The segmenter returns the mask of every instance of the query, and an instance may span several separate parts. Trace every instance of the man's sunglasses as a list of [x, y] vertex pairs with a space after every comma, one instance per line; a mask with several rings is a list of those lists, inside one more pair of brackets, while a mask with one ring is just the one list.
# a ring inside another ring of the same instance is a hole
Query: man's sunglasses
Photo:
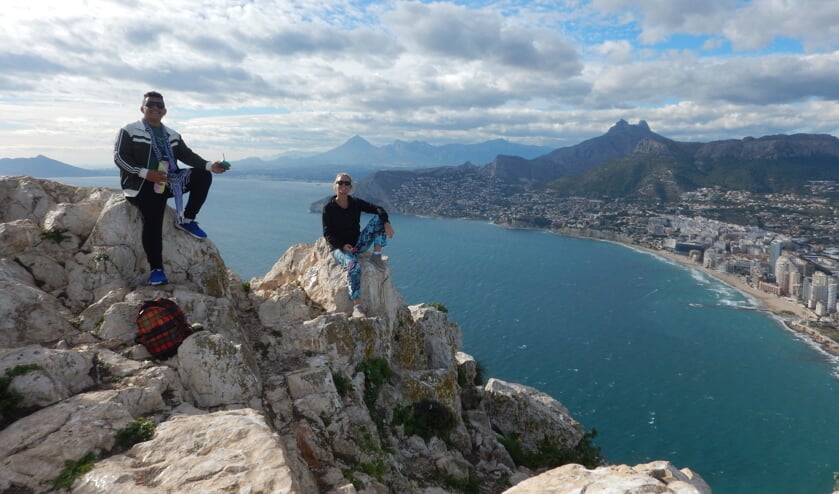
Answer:
[[165, 105], [164, 102], [152, 101], [147, 101], [144, 106], [148, 107], [149, 108], [154, 108], [165, 109]]
[[338, 185], [345, 186], [351, 186], [352, 184], [352, 182], [351, 181], [347, 181], [339, 180], [340, 181], [336, 181], [337, 186]]

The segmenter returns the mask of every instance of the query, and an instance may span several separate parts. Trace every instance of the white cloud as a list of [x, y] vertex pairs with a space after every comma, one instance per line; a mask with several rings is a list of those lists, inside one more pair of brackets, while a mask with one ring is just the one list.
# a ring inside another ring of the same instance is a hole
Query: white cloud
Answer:
[[[468, 2], [358, 1], [149, 1], [139, 13], [136, 6], [119, 2], [13, 0], [0, 19], [0, 130], [0, 157], [47, 155], [72, 164], [110, 166], [112, 140], [119, 126], [139, 117], [140, 95], [153, 88], [163, 92], [171, 109], [165, 121], [183, 133], [193, 149], [208, 156], [224, 153], [230, 159], [278, 154], [289, 149], [325, 150], [358, 133], [376, 144], [418, 139], [434, 143], [473, 142], [501, 137], [536, 144], [567, 145], [605, 132], [617, 119], [647, 120], [655, 131], [674, 138], [707, 139], [769, 133], [790, 131], [837, 132], [835, 113], [839, 75], [839, 5], [813, 0], [792, 3], [780, 0], [726, 1], [661, 0], [475, 1]], [[772, 44], [783, 39], [793, 43], [784, 53], [771, 53]], [[680, 36], [696, 37], [697, 47], [671, 44]], [[796, 54], [795, 42], [805, 49]]]

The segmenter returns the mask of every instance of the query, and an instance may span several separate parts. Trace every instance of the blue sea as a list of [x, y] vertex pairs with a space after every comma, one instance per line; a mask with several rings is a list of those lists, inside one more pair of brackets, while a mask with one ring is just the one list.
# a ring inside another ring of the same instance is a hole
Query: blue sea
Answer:
[[[536, 387], [561, 401], [587, 429], [597, 429], [596, 443], [610, 463], [635, 464], [663, 459], [698, 472], [711, 486], [715, 494], [812, 494], [833, 492], [833, 472], [839, 471], [839, 380], [836, 373], [837, 362], [791, 332], [769, 314], [754, 309], [756, 303], [726, 285], [695, 271], [617, 244], [558, 236], [544, 232], [504, 229], [482, 222], [391, 216], [396, 235], [385, 250], [390, 259], [394, 283], [408, 303], [439, 302], [448, 307], [450, 319], [463, 328], [463, 350], [479, 359], [489, 376]], [[265, 274], [292, 244], [314, 242], [321, 233], [320, 215], [307, 212], [311, 203], [332, 193], [330, 184], [237, 179], [217, 176], [209, 199], [198, 219], [229, 265], [245, 280]], [[115, 186], [115, 177], [58, 179], [76, 185]]]

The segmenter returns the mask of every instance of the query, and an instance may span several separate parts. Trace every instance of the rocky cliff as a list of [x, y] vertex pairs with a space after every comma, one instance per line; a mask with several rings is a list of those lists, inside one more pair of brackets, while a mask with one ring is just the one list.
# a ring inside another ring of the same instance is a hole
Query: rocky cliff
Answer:
[[[710, 493], [700, 476], [662, 461], [632, 467], [568, 465], [542, 473], [516, 465], [511, 450], [531, 456], [547, 448], [571, 452], [585, 442], [584, 428], [556, 401], [535, 389], [495, 379], [482, 382], [476, 360], [461, 351], [461, 331], [437, 308], [422, 304], [407, 307], [391, 283], [389, 266], [381, 271], [362, 258], [364, 300], [372, 317], [350, 319], [342, 269], [332, 262], [323, 240], [290, 248], [265, 276], [244, 282], [226, 267], [212, 241], [198, 241], [173, 229], [171, 209], [164, 230], [164, 254], [170, 285], [147, 287], [145, 257], [140, 246], [140, 216], [117, 192], [99, 188], [80, 188], [27, 177], [0, 178], [0, 377], [0, 492], [148, 493], [211, 492], [290, 493], [604, 492], [621, 493], [657, 492]], [[133, 341], [138, 304], [157, 295], [176, 299], [191, 321], [205, 327], [188, 338], [173, 358], [159, 362]]]

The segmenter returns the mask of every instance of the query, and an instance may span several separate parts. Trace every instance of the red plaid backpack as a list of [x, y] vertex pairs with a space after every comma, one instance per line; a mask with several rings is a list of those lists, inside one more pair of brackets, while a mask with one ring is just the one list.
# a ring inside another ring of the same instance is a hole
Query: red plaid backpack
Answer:
[[160, 359], [168, 359], [175, 355], [180, 345], [193, 331], [180, 307], [173, 300], [161, 297], [143, 302], [138, 309], [137, 320], [138, 331], [134, 342], [141, 344], [150, 352], [153, 357]]

